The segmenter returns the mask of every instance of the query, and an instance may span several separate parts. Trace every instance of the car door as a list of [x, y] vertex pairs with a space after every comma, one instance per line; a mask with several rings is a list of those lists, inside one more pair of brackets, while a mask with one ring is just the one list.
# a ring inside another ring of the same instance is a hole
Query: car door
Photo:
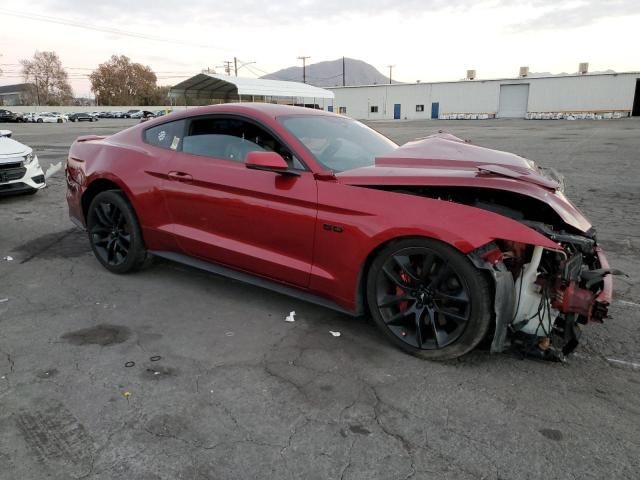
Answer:
[[[248, 119], [219, 115], [188, 119], [184, 138], [177, 143], [167, 169], [167, 178], [163, 191], [173, 230], [182, 249], [189, 255], [305, 288], [309, 282], [312, 260], [315, 224], [317, 212], [317, 187], [313, 174], [297, 161], [286, 147], [262, 126]], [[244, 164], [246, 153], [256, 150], [276, 150], [297, 168], [295, 175], [247, 169]]]

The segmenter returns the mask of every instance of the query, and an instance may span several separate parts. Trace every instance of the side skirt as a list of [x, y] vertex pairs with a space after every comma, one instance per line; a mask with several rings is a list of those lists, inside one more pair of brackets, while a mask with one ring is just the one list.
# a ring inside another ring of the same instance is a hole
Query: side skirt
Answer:
[[182, 254], [172, 252], [158, 251], [149, 251], [154, 255], [162, 258], [189, 266], [245, 283], [270, 290], [308, 302], [328, 308], [353, 317], [360, 316], [354, 312], [345, 309], [337, 304], [319, 296], [288, 286], [263, 278], [255, 276], [216, 264], [208, 262]]

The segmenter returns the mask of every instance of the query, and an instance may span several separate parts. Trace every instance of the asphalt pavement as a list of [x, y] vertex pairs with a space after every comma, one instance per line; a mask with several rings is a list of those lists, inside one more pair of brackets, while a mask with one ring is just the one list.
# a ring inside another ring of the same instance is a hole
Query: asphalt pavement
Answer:
[[[283, 479], [636, 479], [640, 477], [640, 263], [640, 121], [633, 119], [616, 121], [399, 121], [370, 124], [399, 143], [444, 130], [486, 146], [515, 152], [566, 174], [568, 196], [592, 219], [612, 265], [630, 276], [616, 278], [611, 320], [584, 328], [582, 343], [566, 363], [556, 364], [476, 351], [456, 361], [441, 363], [418, 360], [395, 349], [364, 319], [356, 319], [285, 296], [162, 260], [138, 274], [119, 276], [106, 272], [93, 257], [86, 236], [68, 221], [63, 171], [51, 176], [48, 187], [32, 196], [0, 198], [0, 479]], [[64, 160], [70, 144], [79, 134], [110, 134], [135, 122], [105, 119], [96, 123], [10, 125], [16, 139], [34, 148], [44, 168]], [[296, 311], [295, 323], [284, 322], [290, 311]]]

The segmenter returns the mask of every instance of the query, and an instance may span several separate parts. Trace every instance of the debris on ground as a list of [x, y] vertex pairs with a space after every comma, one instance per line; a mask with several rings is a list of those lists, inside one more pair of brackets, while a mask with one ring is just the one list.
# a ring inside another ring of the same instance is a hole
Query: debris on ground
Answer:
[[9, 256], [5, 256], [4, 258], [3, 256], [3, 260], [8, 261], [13, 261], [13, 257]]
[[296, 313], [295, 311], [291, 311], [290, 313], [285, 319], [286, 322], [295, 322], [295, 318], [294, 317]]
[[128, 361], [123, 365], [127, 368], [130, 368], [134, 366], [135, 366], [135, 362], [133, 361]]
[[4, 303], [8, 302], [9, 299], [7, 298], [0, 298], [0, 303]]
[[162, 359], [162, 357], [158, 355], [155, 355], [150, 357], [150, 361], [154, 362], [158, 361]]
[[341, 332], [337, 331], [330, 331], [330, 334], [335, 337], [339, 337], [341, 336]]

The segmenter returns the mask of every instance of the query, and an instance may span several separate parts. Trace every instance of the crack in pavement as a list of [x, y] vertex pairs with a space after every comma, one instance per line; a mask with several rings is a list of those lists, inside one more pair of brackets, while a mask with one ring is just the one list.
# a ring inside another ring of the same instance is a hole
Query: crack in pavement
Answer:
[[10, 372], [13, 373], [14, 371], [15, 363], [12, 358], [11, 355], [12, 354], [7, 353], [6, 355], [9, 363], [10, 368]]
[[347, 454], [347, 460], [346, 464], [342, 469], [340, 473], [340, 480], [344, 480], [347, 470], [351, 467], [352, 461], [352, 452], [357, 441], [357, 438], [353, 438]]

